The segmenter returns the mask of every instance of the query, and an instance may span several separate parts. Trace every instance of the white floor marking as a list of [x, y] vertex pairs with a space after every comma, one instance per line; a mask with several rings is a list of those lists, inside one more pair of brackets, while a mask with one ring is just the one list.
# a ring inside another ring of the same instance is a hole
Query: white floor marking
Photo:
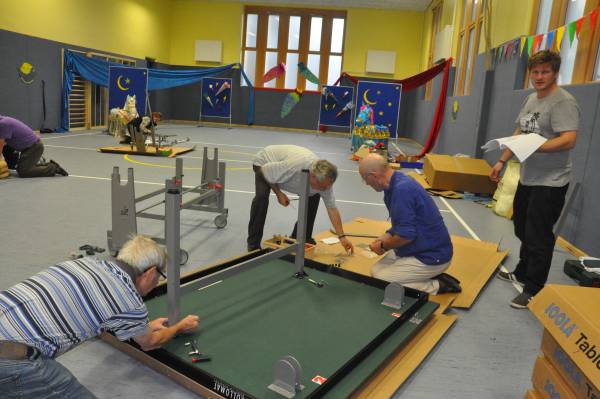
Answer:
[[[376, 203], [355, 201], [336, 199], [337, 202], [352, 204], [360, 205], [381, 206], [386, 206], [382, 203]], [[86, 176], [69, 174], [69, 177], [81, 178], [84, 179], [97, 180], [110, 181], [112, 178], [104, 177]], [[254, 195], [256, 193], [253, 191], [226, 189], [226, 192], [246, 194]], [[164, 186], [164, 183], [153, 182], [149, 182], [145, 181], [135, 180], [135, 184], [142, 184], [151, 185]], [[195, 186], [188, 186], [184, 185], [183, 188], [191, 188]], [[121, 180], [121, 183], [126, 183], [126, 180]], [[271, 196], [275, 196], [272, 192]]]
[[100, 135], [106, 135], [102, 132], [100, 132], [96, 131], [96, 132], [85, 133], [77, 134], [73, 134], [65, 133], [64, 132], [62, 136], [48, 137], [44, 137], [42, 136], [43, 141], [55, 139], [59, 139], [70, 138], [81, 136]]
[[443, 197], [440, 197], [440, 199], [445, 205], [448, 209], [456, 218], [459, 222], [467, 231], [471, 236], [474, 239], [478, 241], [482, 241], [481, 240], [477, 235], [470, 227], [461, 217], [450, 205]]

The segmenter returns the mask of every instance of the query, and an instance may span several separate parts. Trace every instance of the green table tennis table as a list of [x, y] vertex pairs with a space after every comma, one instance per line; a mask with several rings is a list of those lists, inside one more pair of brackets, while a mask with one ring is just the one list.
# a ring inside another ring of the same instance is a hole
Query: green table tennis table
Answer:
[[[281, 394], [268, 388], [274, 381], [274, 364], [291, 355], [300, 364], [301, 372], [297, 377], [299, 382], [293, 398], [346, 398], [357, 392], [365, 381], [375, 374], [381, 365], [407, 343], [439, 306], [429, 301], [426, 293], [406, 288], [402, 308], [396, 309], [382, 305], [386, 282], [305, 259], [306, 278], [297, 278], [293, 257], [287, 256], [280, 259], [272, 259], [251, 268], [199, 287], [181, 291], [181, 315], [196, 314], [200, 316], [199, 329], [192, 334], [178, 336], [160, 349], [144, 353], [133, 343], [115, 345], [205, 397], [226, 398], [284, 398]], [[268, 253], [262, 250], [181, 278], [181, 287], [193, 285], [195, 281]], [[145, 298], [151, 319], [167, 316], [166, 286], [160, 286]], [[191, 347], [184, 344], [194, 340], [200, 352], [210, 357], [209, 361], [192, 363]]]

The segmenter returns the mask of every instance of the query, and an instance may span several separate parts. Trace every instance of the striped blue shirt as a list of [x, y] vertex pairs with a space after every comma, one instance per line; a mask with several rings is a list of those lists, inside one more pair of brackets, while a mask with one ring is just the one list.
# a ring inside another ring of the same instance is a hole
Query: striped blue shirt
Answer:
[[128, 274], [111, 261], [90, 257], [60, 263], [4, 291], [0, 291], [0, 341], [8, 341], [19, 342], [38, 349], [45, 357], [54, 358], [75, 346], [106, 331], [112, 331], [118, 339], [123, 341], [144, 334], [148, 331], [148, 316], [147, 309]]

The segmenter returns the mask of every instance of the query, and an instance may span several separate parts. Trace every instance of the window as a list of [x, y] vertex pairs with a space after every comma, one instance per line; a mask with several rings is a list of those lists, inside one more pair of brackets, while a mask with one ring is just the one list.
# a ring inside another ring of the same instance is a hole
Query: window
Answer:
[[[433, 62], [437, 60], [433, 60], [435, 49], [435, 45], [437, 36], [441, 29], [441, 23], [442, 9], [443, 3], [440, 3], [432, 8], [432, 20], [430, 41], [428, 58], [427, 69], [433, 67]], [[428, 81], [426, 85], [425, 92], [425, 100], [431, 100], [432, 81]]]
[[[245, 6], [244, 29], [242, 52], [242, 63], [246, 74], [255, 87], [262, 87], [288, 89], [318, 90], [318, 85], [308, 81], [298, 71], [298, 62], [303, 62], [312, 73], [318, 77], [321, 85], [334, 83], [340, 76], [342, 69], [346, 11]], [[281, 63], [285, 63], [286, 71], [283, 75], [266, 83], [261, 80], [265, 72]]]
[[463, 95], [467, 95], [471, 93], [471, 86], [474, 62], [476, 58], [479, 48], [479, 41], [483, 23], [483, 2], [487, 0], [464, 0], [462, 17], [459, 34], [459, 51], [457, 55], [457, 67], [455, 76], [454, 95], [458, 96]]
[[[589, 14], [600, 5], [600, 0], [534, 0], [534, 20], [532, 25], [531, 34], [544, 34], [564, 26], [565, 30], [560, 49], [556, 49], [556, 41], [554, 41], [553, 50], [560, 52], [562, 60], [558, 81], [559, 84], [569, 84], [580, 83], [600, 79], [600, 69], [598, 65], [600, 34], [598, 29], [590, 29]], [[587, 17], [580, 32], [579, 39], [576, 35], [572, 44], [570, 43], [567, 24], [575, 21], [583, 16]], [[540, 48], [544, 49], [548, 47], [545, 36]]]

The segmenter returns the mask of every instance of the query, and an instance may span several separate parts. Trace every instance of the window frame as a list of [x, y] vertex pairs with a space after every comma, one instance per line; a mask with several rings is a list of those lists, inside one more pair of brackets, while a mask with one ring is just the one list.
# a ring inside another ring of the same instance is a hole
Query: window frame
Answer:
[[[480, 40], [484, 14], [483, 9], [484, 2], [491, 0], [464, 0], [463, 5], [467, 9], [462, 8], [458, 42], [459, 54], [457, 54], [457, 60], [456, 64], [457, 68], [456, 72], [454, 88], [454, 96], [462, 96], [471, 94], [473, 73], [476, 58], [479, 52]], [[467, 40], [471, 31], [473, 31], [474, 36], [473, 38], [474, 42], [472, 48], [469, 61], [469, 43]], [[472, 18], [473, 4], [476, 1], [475, 18]], [[470, 76], [465, 76], [468, 69]], [[469, 68], [466, 67], [468, 62]]]
[[[431, 25], [431, 32], [430, 39], [427, 66], [427, 70], [434, 66], [433, 65], [434, 60], [433, 59], [435, 43], [436, 43], [437, 36], [441, 30], [442, 21], [443, 5], [443, 0], [432, 6], [431, 12], [431, 16], [432, 20]], [[430, 101], [432, 97], [432, 81], [426, 82], [425, 93], [425, 101]]]
[[[320, 86], [326, 85], [328, 81], [329, 56], [341, 56], [343, 65], [344, 56], [345, 38], [347, 27], [347, 12], [343, 10], [327, 10], [304, 8], [280, 7], [272, 7], [245, 5], [244, 10], [241, 55], [242, 66], [244, 64], [246, 51], [256, 51], [255, 75], [253, 84], [255, 88], [266, 89], [272, 89], [264, 86], [262, 79], [265, 73], [266, 51], [277, 51], [277, 63], [286, 63], [287, 53], [297, 53], [299, 62], [304, 62], [307, 66], [309, 54], [320, 54], [318, 77]], [[320, 51], [309, 51], [310, 27], [312, 17], [323, 17], [322, 23]], [[331, 41], [333, 18], [340, 18], [344, 20], [344, 29], [342, 41], [342, 48], [340, 53], [331, 51]], [[279, 15], [278, 44], [277, 49], [267, 49], [267, 32], [269, 15]], [[292, 16], [300, 16], [300, 36], [297, 50], [288, 50], [289, 21]], [[258, 14], [256, 47], [247, 47], [246, 43], [248, 14]], [[285, 88], [285, 73], [276, 79], [276, 85], [273, 89], [285, 90], [294, 90]], [[296, 87], [303, 90], [306, 88], [306, 80], [298, 71], [296, 83]]]

